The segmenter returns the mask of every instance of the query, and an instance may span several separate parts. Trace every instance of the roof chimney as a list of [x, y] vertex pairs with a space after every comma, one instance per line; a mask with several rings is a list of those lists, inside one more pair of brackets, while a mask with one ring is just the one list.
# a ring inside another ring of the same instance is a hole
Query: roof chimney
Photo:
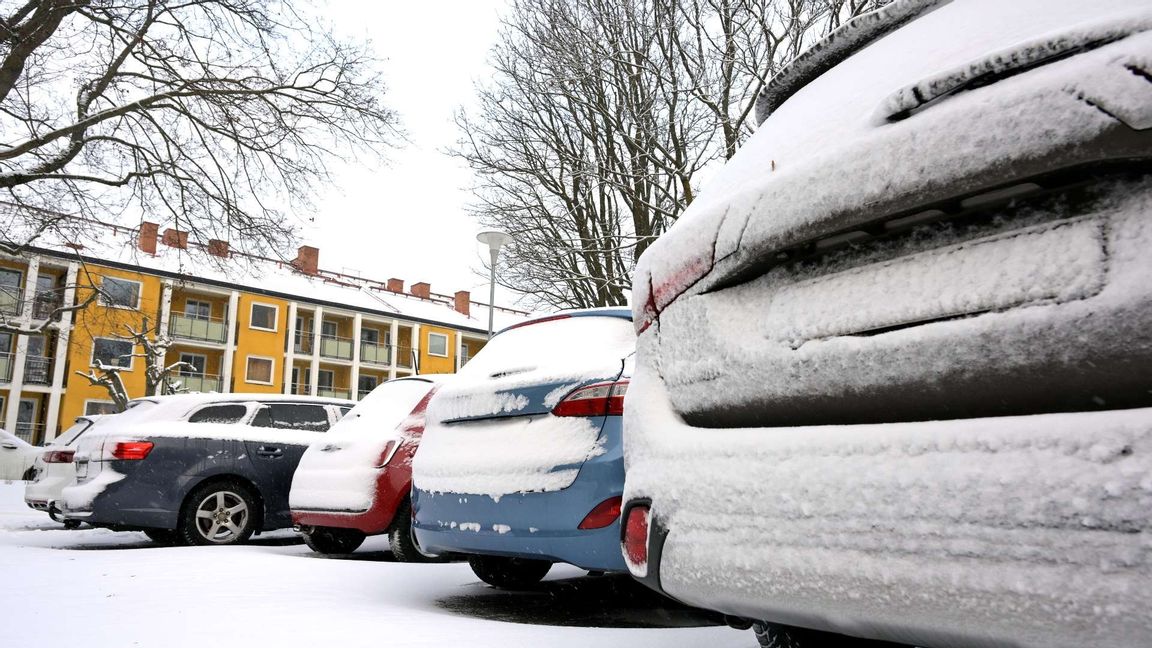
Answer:
[[454, 294], [454, 309], [465, 316], [470, 316], [470, 295], [469, 291], [459, 291]]
[[180, 249], [187, 249], [188, 236], [187, 232], [178, 230], [173, 228], [167, 228], [164, 233], [162, 242], [167, 246]]
[[138, 240], [138, 246], [139, 250], [148, 254], [156, 255], [157, 247], [157, 239], [159, 231], [159, 225], [156, 223], [145, 221], [140, 224]]
[[312, 246], [299, 246], [297, 258], [293, 262], [293, 266], [300, 272], [311, 275], [316, 275], [318, 272], [318, 263], [319, 249]]
[[229, 258], [230, 248], [229, 243], [225, 241], [217, 239], [209, 239], [207, 247], [207, 252], [211, 255], [223, 258]]
[[410, 295], [425, 299], [430, 299], [430, 284], [425, 282], [419, 282], [412, 285], [410, 289]]
[[391, 278], [387, 280], [386, 286], [387, 290], [394, 292], [401, 293], [404, 291], [404, 280], [396, 278]]

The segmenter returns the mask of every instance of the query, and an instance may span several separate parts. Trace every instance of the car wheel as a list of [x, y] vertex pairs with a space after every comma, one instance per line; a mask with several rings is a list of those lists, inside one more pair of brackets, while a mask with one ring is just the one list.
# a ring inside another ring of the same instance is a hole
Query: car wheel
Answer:
[[253, 533], [257, 517], [256, 498], [246, 486], [232, 480], [207, 484], [197, 488], [189, 495], [183, 508], [176, 533], [180, 542], [190, 545], [219, 545], [238, 544], [247, 541]]
[[150, 529], [144, 529], [143, 533], [156, 544], [169, 546], [177, 544], [179, 538], [176, 530], [152, 528]]
[[346, 554], [355, 551], [365, 540], [366, 534], [356, 529], [328, 527], [314, 527], [310, 533], [304, 534], [305, 543], [314, 551], [323, 554]]
[[518, 558], [487, 556], [469, 556], [469, 563], [476, 576], [486, 583], [495, 587], [503, 589], [524, 589], [536, 584], [547, 574], [552, 565], [551, 561]]
[[753, 624], [752, 629], [761, 648], [898, 648], [900, 644], [857, 638], [839, 634], [758, 621]]
[[410, 503], [406, 498], [397, 509], [392, 524], [388, 533], [390, 549], [397, 561], [413, 563], [429, 562], [433, 560], [423, 555], [418, 549], [412, 536], [412, 520]]

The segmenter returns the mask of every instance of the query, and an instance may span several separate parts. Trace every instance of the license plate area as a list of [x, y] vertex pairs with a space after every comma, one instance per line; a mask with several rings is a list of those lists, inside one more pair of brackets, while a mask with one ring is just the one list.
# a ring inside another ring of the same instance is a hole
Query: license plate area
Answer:
[[1048, 223], [826, 274], [772, 286], [760, 331], [771, 340], [797, 348], [810, 341], [846, 336], [866, 336], [924, 324], [1033, 305], [1065, 303], [1098, 295], [1107, 281], [1106, 223], [1102, 217], [1085, 217]]
[[84, 479], [88, 477], [89, 464], [89, 460], [83, 460], [81, 461], [75, 461], [75, 467], [76, 475], [78, 479]]

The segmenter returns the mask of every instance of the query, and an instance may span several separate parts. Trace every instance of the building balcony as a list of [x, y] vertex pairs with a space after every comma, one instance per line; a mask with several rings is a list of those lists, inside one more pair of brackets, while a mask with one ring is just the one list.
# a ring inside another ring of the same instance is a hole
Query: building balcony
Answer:
[[293, 395], [311, 395], [310, 386], [306, 383], [292, 383], [290, 393]]
[[53, 359], [48, 357], [28, 356], [25, 361], [24, 383], [31, 385], [52, 385], [52, 375]]
[[227, 340], [227, 321], [221, 318], [199, 317], [173, 313], [169, 325], [169, 333], [172, 338], [222, 344]]
[[345, 387], [340, 387], [324, 386], [322, 385], [318, 387], [317, 396], [326, 398], [351, 399], [351, 390]]
[[186, 391], [205, 393], [222, 391], [222, 381], [220, 376], [204, 374], [182, 374], [177, 377], [182, 384]]
[[352, 360], [353, 351], [352, 340], [348, 338], [344, 338], [333, 336], [321, 336], [319, 353], [321, 357], [342, 360]]
[[59, 319], [59, 313], [57, 312], [63, 305], [63, 301], [59, 292], [37, 292], [32, 302], [32, 316], [34, 320]]
[[10, 382], [12, 375], [12, 365], [13, 359], [11, 353], [0, 353], [0, 382]]
[[399, 367], [411, 369], [413, 365], [412, 356], [412, 347], [400, 345], [396, 349], [397, 356], [396, 365]]
[[391, 345], [384, 345], [368, 342], [361, 342], [360, 347], [360, 363], [387, 366], [391, 364]]

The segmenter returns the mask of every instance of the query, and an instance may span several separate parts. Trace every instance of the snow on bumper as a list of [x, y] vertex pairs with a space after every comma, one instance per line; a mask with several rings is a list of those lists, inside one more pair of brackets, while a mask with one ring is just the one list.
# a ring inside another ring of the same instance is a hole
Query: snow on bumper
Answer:
[[632, 382], [627, 405], [626, 500], [650, 496], [655, 522], [667, 532], [658, 565], [650, 565], [664, 591], [686, 602], [744, 616], [839, 630], [850, 634], [951, 646], [975, 646], [998, 642], [1028, 647], [1135, 646], [1152, 634], [1152, 409], [877, 425], [744, 429], [700, 429], [687, 426], [669, 409], [663, 386], [650, 367], [642, 367]]
[[106, 466], [97, 476], [86, 482], [64, 488], [61, 495], [62, 510], [69, 516], [91, 514], [94, 500], [100, 495], [112, 484], [124, 479], [125, 475], [117, 472]]

